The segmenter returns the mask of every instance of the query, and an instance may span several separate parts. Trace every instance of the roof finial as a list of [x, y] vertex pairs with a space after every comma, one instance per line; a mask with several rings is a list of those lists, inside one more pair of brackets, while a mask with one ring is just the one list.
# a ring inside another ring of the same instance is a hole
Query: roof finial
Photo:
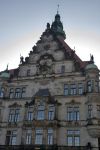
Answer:
[[6, 69], [8, 72], [8, 67], [9, 63], [8, 62]]
[[59, 14], [59, 3], [57, 6], [57, 14]]

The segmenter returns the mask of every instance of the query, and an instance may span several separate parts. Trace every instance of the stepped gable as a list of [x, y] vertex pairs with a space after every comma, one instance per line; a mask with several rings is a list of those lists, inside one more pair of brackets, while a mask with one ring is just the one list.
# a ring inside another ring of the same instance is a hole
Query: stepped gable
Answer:
[[[51, 27], [49, 23], [48, 22], [45, 30], [42, 34], [40, 38], [37, 42], [35, 46], [33, 46], [31, 52], [30, 50], [29, 56], [24, 59], [21, 55], [20, 62], [20, 66], [22, 66], [28, 64], [33, 64], [34, 59], [36, 59], [36, 61], [35, 63], [39, 64], [40, 61], [44, 59], [51, 59], [53, 63], [53, 61], [57, 61], [54, 56], [58, 51], [58, 53], [57, 57], [61, 57], [59, 53], [60, 52], [61, 52], [62, 58], [59, 60], [70, 60], [74, 61], [75, 67], [77, 71], [81, 71], [81, 69], [84, 70], [86, 65], [92, 62], [90, 61], [82, 61], [79, 57], [75, 52], [75, 51], [71, 49], [65, 41], [66, 36], [64, 31], [63, 29], [63, 25], [61, 21], [60, 20], [60, 15], [58, 14], [55, 15], [55, 19], [54, 21], [51, 25]], [[14, 69], [8, 70], [11, 78], [16, 77], [18, 76], [19, 68]], [[52, 51], [52, 43], [54, 42], [56, 43], [58, 47], [55, 47], [54, 51], [53, 49]], [[38, 57], [38, 58], [35, 57], [39, 56]], [[42, 50], [41, 48], [42, 46]]]

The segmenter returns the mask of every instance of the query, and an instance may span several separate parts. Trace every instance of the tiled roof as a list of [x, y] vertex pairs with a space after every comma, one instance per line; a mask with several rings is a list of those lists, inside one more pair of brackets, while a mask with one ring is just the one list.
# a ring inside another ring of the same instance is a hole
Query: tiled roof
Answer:
[[[63, 37], [59, 36], [57, 36], [58, 41], [60, 42], [65, 49], [68, 54], [69, 52], [70, 56], [73, 51], [67, 44], [64, 40]], [[86, 65], [87, 64], [91, 61], [82, 61], [76, 53], [74, 53], [74, 59], [77, 60], [75, 61], [79, 63], [81, 68], [84, 68]]]

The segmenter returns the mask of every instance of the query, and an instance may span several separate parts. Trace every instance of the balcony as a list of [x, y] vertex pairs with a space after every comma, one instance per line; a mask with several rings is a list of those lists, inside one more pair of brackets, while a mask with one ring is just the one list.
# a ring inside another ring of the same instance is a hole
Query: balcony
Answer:
[[54, 145], [50, 146], [46, 145], [37, 146], [33, 145], [12, 145], [14, 146], [8, 145], [9, 146], [5, 145], [0, 145], [0, 150], [88, 150], [86, 146], [77, 146], [79, 147], [75, 146], [77, 147], [73, 146], [70, 147], [66, 146], [60, 146]]
[[88, 119], [87, 128], [89, 135], [94, 138], [99, 138], [100, 136], [100, 124], [98, 123], [98, 119], [96, 118], [90, 118], [92, 119]]

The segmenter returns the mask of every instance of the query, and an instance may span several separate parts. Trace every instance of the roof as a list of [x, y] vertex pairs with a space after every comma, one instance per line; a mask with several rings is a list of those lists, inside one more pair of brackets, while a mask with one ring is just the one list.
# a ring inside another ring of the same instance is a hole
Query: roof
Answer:
[[88, 64], [85, 69], [87, 70], [90, 69], [98, 69], [96, 65], [92, 63], [93, 64]]
[[[67, 53], [69, 53], [70, 56], [74, 51], [72, 50], [64, 40], [64, 38], [60, 36], [57, 36], [58, 41], [60, 42], [65, 49]], [[87, 64], [91, 61], [82, 61], [79, 56], [75, 53], [74, 53], [74, 57], [75, 61], [79, 63], [81, 68], [84, 68], [86, 65]]]

